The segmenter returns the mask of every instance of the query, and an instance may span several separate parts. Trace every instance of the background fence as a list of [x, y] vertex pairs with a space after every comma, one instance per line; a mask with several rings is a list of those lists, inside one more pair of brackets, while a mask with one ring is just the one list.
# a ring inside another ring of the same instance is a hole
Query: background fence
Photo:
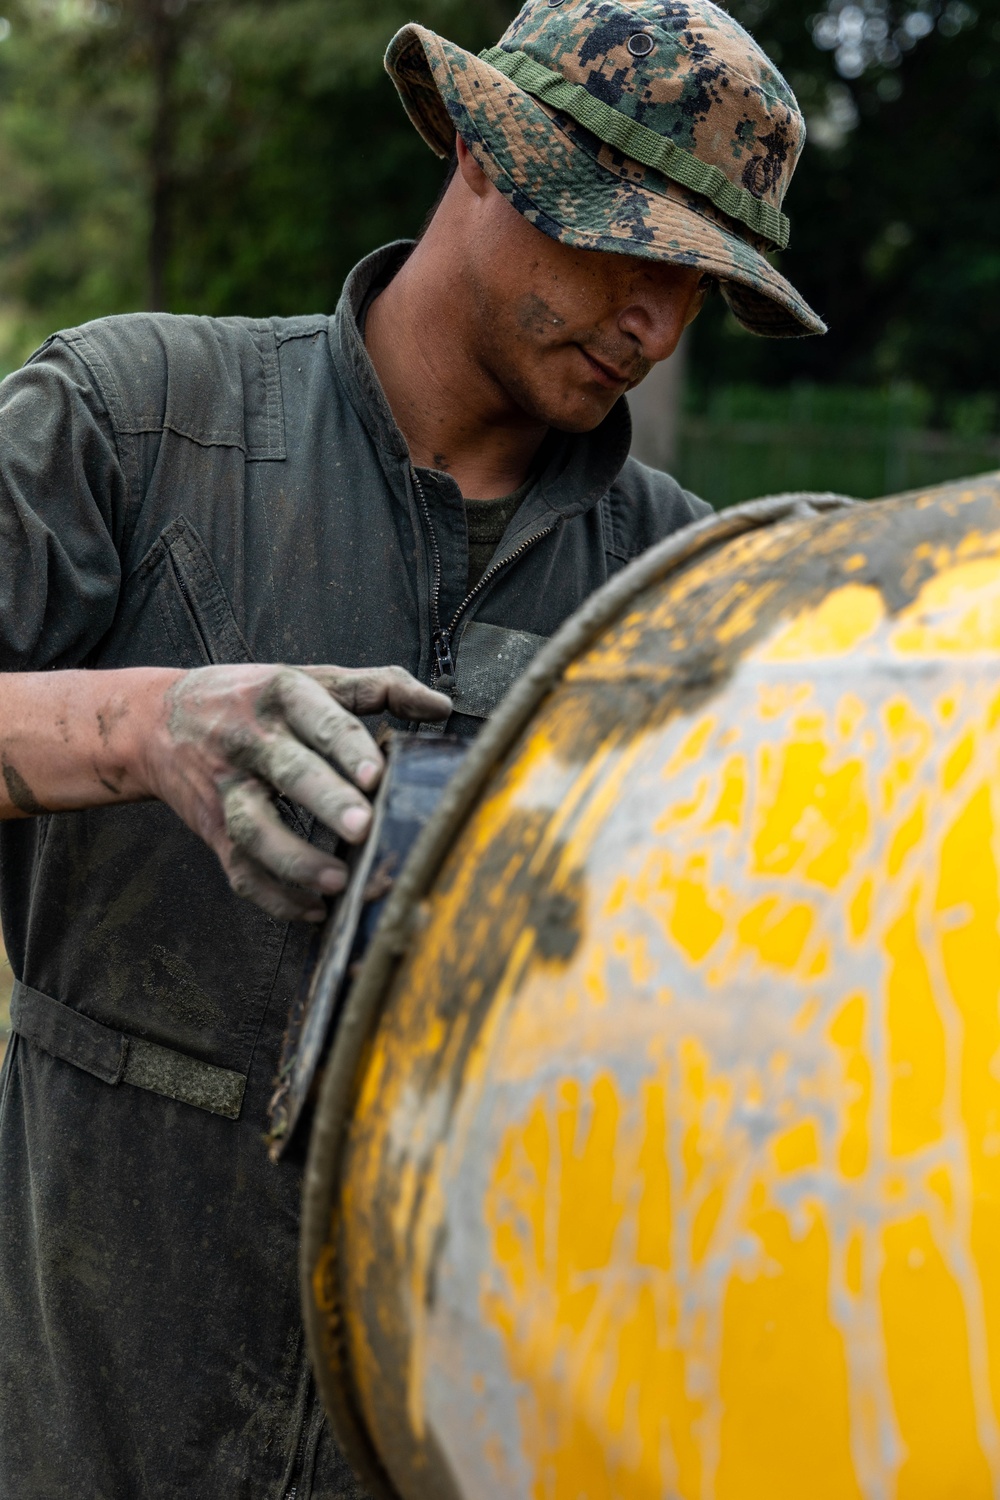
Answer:
[[730, 386], [701, 401], [691, 395], [678, 423], [672, 469], [683, 484], [720, 508], [758, 496], [792, 490], [830, 490], [861, 498], [871, 498], [1000, 468], [1000, 437], [997, 433], [997, 403], [990, 394], [965, 398], [935, 417], [930, 396], [910, 386], [878, 391], [831, 387], [803, 386], [772, 392], [749, 386]]

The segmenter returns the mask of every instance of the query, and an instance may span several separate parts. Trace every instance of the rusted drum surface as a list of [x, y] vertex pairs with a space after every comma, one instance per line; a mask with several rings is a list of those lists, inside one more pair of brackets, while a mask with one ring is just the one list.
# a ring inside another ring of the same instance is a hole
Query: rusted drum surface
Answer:
[[826, 514], [796, 514], [715, 543], [644, 583], [564, 669], [471, 792], [422, 872], [361, 989], [350, 1078], [328, 1078], [310, 1169], [304, 1249], [305, 1310], [321, 1386], [340, 1433], [374, 1488], [412, 1500], [662, 1500], [984, 1500], [1000, 1489], [1000, 480], [1000, 476]]

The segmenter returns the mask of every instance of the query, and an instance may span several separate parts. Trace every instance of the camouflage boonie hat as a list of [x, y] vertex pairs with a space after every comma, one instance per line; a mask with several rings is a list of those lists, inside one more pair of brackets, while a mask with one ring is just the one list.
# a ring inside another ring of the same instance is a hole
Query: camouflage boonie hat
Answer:
[[710, 0], [529, 0], [496, 46], [476, 56], [417, 24], [405, 25], [391, 41], [385, 61], [413, 124], [438, 156], [449, 156], [458, 132], [489, 179], [529, 221], [552, 238], [577, 246], [693, 266], [717, 278], [736, 318], [753, 333], [784, 337], [826, 332], [825, 325], [765, 256], [787, 245], [789, 226], [780, 206], [804, 141], [804, 121], [788, 84], [745, 30]]

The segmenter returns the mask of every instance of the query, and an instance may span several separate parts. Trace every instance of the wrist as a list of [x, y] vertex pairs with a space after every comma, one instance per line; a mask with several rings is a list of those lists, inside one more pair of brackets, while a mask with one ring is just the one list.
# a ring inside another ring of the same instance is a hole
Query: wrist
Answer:
[[120, 795], [127, 800], [139, 800], [158, 796], [152, 768], [155, 758], [152, 747], [164, 737], [169, 715], [168, 693], [185, 674], [184, 670], [171, 668], [131, 668], [104, 674], [96, 712], [98, 730], [103, 752], [99, 776], [104, 784], [119, 790]]

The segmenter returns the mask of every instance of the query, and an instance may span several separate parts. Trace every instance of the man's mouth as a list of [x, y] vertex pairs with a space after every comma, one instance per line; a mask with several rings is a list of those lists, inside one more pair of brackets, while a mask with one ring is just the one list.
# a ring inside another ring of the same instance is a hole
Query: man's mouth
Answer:
[[607, 389], [624, 389], [633, 383], [633, 377], [629, 374], [623, 373], [612, 366], [597, 359], [586, 350], [582, 345], [578, 345], [596, 380]]

